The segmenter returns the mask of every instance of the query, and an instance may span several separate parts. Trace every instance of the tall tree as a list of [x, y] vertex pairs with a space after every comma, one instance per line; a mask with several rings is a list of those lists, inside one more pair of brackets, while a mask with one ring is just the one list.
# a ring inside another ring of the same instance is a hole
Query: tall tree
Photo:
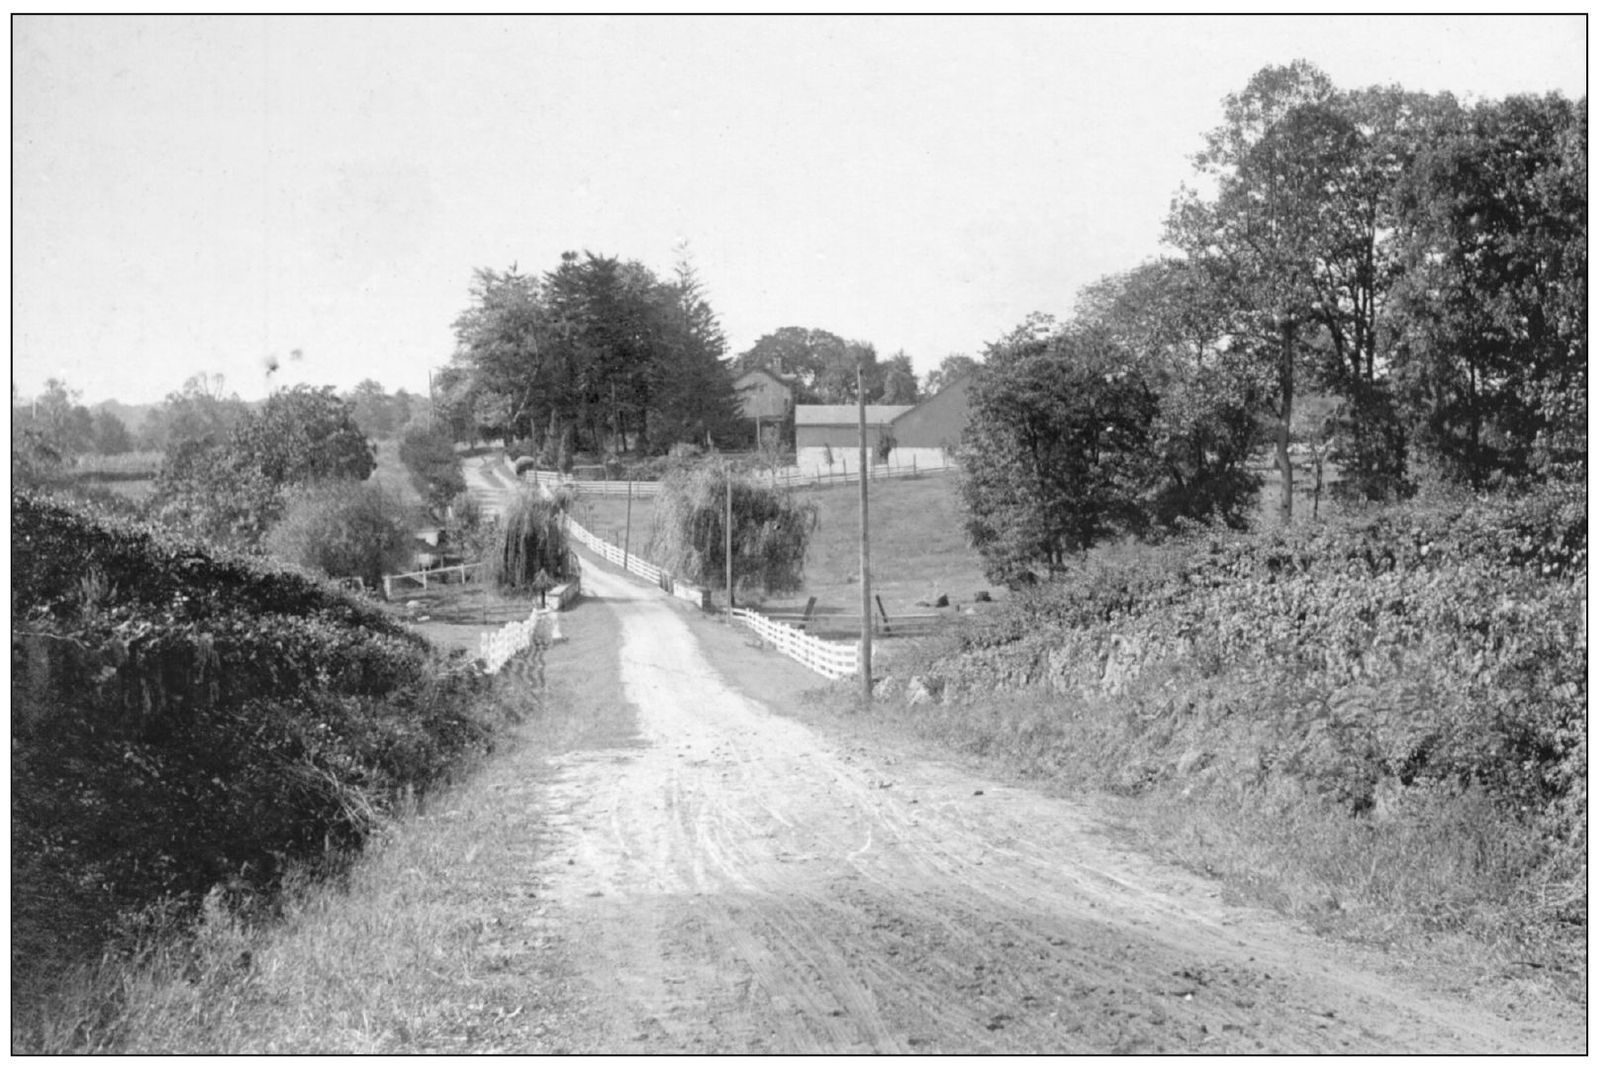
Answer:
[[208, 433], [171, 437], [152, 497], [162, 520], [210, 539], [254, 548], [283, 514], [289, 490], [314, 481], [363, 481], [375, 467], [371, 445], [353, 421], [351, 407], [329, 386], [319, 389], [302, 385], [277, 391], [259, 411], [246, 413], [222, 442]]
[[407, 420], [407, 408], [401, 410], [394, 397], [388, 393], [381, 384], [373, 379], [365, 379], [343, 397], [352, 407], [354, 421], [365, 435], [373, 440], [384, 440], [394, 438]]
[[126, 453], [133, 449], [133, 438], [123, 420], [110, 411], [103, 409], [96, 412], [93, 418], [91, 441], [93, 450], [99, 455], [114, 455]]
[[233, 393], [225, 393], [223, 375], [198, 373], [187, 379], [179, 390], [168, 394], [163, 404], [148, 417], [140, 432], [142, 448], [166, 452], [186, 439], [222, 444], [240, 421], [249, 415], [249, 408]]
[[400, 460], [407, 470], [413, 486], [432, 509], [442, 509], [467, 489], [460, 458], [446, 430], [430, 429], [422, 423], [415, 423], [406, 430], [399, 445]]
[[539, 413], [570, 405], [573, 376], [562, 345], [569, 323], [556, 323], [545, 310], [538, 279], [522, 274], [513, 266], [502, 273], [483, 268], [475, 271], [471, 291], [472, 305], [457, 318], [453, 326], [456, 339], [455, 364], [440, 375], [452, 393], [451, 406], [459, 406], [458, 439], [467, 439], [473, 404], [479, 396], [495, 397], [503, 410], [502, 425], [512, 436], [533, 436], [547, 420]]
[[960, 353], [952, 353], [943, 359], [938, 368], [927, 373], [919, 394], [920, 398], [928, 398], [935, 395], [952, 382], [977, 371], [980, 367], [980, 363], [970, 356]]
[[664, 347], [657, 361], [649, 433], [653, 450], [659, 451], [678, 443], [703, 444], [708, 441], [733, 447], [743, 432], [738, 413], [738, 399], [725, 363], [726, 339], [693, 265], [687, 259], [678, 264], [674, 281], [662, 290], [661, 311], [666, 318]]
[[1453, 476], [1478, 486], [1493, 477], [1522, 477], [1535, 468], [1559, 467], [1576, 476], [1585, 470], [1587, 407], [1588, 209], [1587, 106], [1554, 95], [1479, 102], [1466, 111], [1458, 128], [1426, 146], [1404, 195], [1401, 220], [1409, 235], [1404, 255], [1408, 278], [1397, 309], [1404, 324], [1398, 372], [1403, 389], [1419, 403], [1421, 439]]
[[354, 419], [353, 407], [330, 386], [318, 388], [303, 384], [277, 390], [253, 416], [238, 425], [231, 438], [232, 461], [256, 467], [272, 484], [285, 485], [323, 480], [365, 480], [375, 468], [374, 449]]
[[1314, 315], [1316, 265], [1329, 244], [1326, 221], [1317, 206], [1331, 195], [1346, 133], [1327, 106], [1335, 92], [1327, 76], [1308, 62], [1298, 61], [1285, 66], [1263, 68], [1242, 91], [1224, 99], [1224, 123], [1207, 135], [1205, 148], [1195, 157], [1195, 171], [1215, 183], [1215, 199], [1207, 200], [1186, 187], [1174, 201], [1167, 236], [1228, 296], [1230, 330], [1269, 367], [1278, 462], [1281, 477], [1280, 518], [1286, 524], [1292, 519], [1294, 475], [1289, 450], [1294, 397], [1303, 331]]
[[1244, 468], [1261, 432], [1259, 413], [1263, 391], [1260, 370], [1239, 347], [1222, 345], [1224, 312], [1216, 287], [1207, 284], [1192, 264], [1182, 260], [1157, 260], [1095, 283], [1078, 294], [1074, 326], [1101, 332], [1116, 346], [1158, 399], [1148, 450], [1157, 471], [1147, 496], [1156, 522], [1166, 526], [1178, 518], [1202, 520], [1217, 516], [1235, 529], [1243, 527], [1259, 488], [1259, 479]]
[[580, 443], [597, 451], [644, 449], [725, 433], [733, 414], [723, 406], [732, 390], [724, 373], [722, 333], [692, 271], [682, 271], [677, 281], [664, 282], [639, 262], [568, 251], [555, 269], [535, 280], [512, 269], [502, 274], [479, 270], [472, 292], [474, 303], [456, 322], [457, 345], [452, 386], [456, 403], [474, 410], [491, 399], [504, 406], [502, 418], [513, 435], [544, 438], [546, 455], [557, 459]]
[[791, 326], [778, 329], [758, 339], [754, 345], [735, 358], [735, 370], [740, 373], [756, 369], [772, 370], [795, 379], [802, 390], [797, 402], [816, 403], [837, 402], [827, 398], [835, 384], [830, 378], [843, 376], [838, 370], [848, 365], [847, 342], [830, 331]]
[[975, 379], [972, 410], [960, 443], [959, 458], [963, 473], [959, 489], [966, 513], [965, 533], [984, 558], [988, 578], [1004, 582], [1036, 566], [1053, 573], [1065, 568], [1066, 559], [1117, 533], [1144, 528], [1148, 517], [1142, 498], [1151, 476], [1148, 443], [1156, 399], [1113, 342], [1098, 330], [1053, 331], [1051, 317], [1038, 314], [989, 347], [984, 368]]
[[69, 387], [66, 381], [54, 377], [46, 380], [45, 387], [32, 406], [30, 425], [53, 450], [64, 458], [79, 455], [92, 450], [94, 441], [93, 419], [88, 409], [79, 402], [80, 391]]
[[919, 385], [911, 357], [904, 351], [899, 350], [896, 354], [881, 362], [879, 367], [881, 387], [878, 401], [883, 404], [916, 404], [919, 400]]

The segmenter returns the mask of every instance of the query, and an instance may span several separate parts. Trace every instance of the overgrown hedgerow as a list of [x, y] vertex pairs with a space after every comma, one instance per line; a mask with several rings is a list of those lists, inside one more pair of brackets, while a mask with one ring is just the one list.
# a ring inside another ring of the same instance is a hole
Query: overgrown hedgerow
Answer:
[[68, 501], [23, 493], [12, 496], [13, 572], [13, 975], [94, 949], [120, 920], [166, 897], [194, 904], [219, 883], [262, 893], [293, 868], [338, 869], [392, 805], [449, 774], [467, 753], [484, 749], [504, 723], [486, 679], [464, 655], [443, 656], [374, 607], [262, 559], [204, 548], [155, 527]]
[[1510, 501], [1392, 507], [1341, 522], [1241, 535], [1212, 530], [1129, 555], [1099, 553], [1069, 578], [1022, 596], [983, 627], [966, 631], [928, 669], [959, 696], [1040, 692], [1066, 709], [1084, 745], [1111, 753], [1088, 761], [1111, 787], [1133, 792], [1157, 786], [1219, 787], [1235, 798], [1286, 786], [1378, 826], [1427, 818], [1452, 805], [1482, 803], [1511, 847], [1513, 891], [1555, 901], [1547, 917], [1579, 924], [1585, 920], [1587, 793], [1586, 498], [1571, 487]]

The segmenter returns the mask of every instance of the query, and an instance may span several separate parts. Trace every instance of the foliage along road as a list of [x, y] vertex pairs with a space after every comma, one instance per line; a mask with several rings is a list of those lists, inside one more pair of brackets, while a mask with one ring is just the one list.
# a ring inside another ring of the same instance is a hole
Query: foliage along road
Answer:
[[1386, 956], [1321, 939], [1265, 912], [1227, 905], [1216, 883], [1117, 846], [1083, 804], [983, 781], [965, 770], [920, 759], [844, 749], [742, 693], [790, 689], [736, 673], [812, 676], [781, 657], [748, 651], [744, 639], [643, 583], [585, 559], [585, 597], [573, 619], [579, 639], [550, 649], [547, 680], [586, 700], [617, 733], [553, 760], [522, 789], [547, 838], [525, 874], [536, 888], [531, 917], [486, 945], [506, 966], [533, 952], [541, 961], [517, 967], [547, 982], [540, 1017], [525, 1017], [523, 1049], [600, 1053], [886, 1052], [1492, 1052], [1584, 1050], [1584, 1035], [1554, 1017], [1504, 1019], [1467, 999], [1460, 979], [1402, 968]]
[[610, 610], [621, 628], [618, 648], [572, 649], [572, 670], [584, 670], [590, 656], [616, 656], [622, 698], [636, 715], [637, 736], [630, 744], [575, 751], [552, 768], [543, 805], [552, 843], [538, 869], [545, 947], [567, 974], [562, 1043], [573, 1052], [1478, 1052], [1569, 1050], [1553, 1032], [1507, 1022], [1412, 977], [1377, 972], [1367, 953], [1324, 941], [1264, 913], [1224, 905], [1217, 884], [1116, 847], [1081, 805], [983, 781], [953, 767], [838, 750], [813, 732], [741, 694], [712, 664], [692, 628], [709, 624], [633, 578], [586, 564], [584, 610]]

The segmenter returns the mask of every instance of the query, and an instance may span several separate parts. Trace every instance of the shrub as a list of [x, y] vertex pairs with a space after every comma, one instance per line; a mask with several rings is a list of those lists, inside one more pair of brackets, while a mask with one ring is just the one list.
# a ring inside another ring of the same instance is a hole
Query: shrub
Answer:
[[268, 889], [295, 863], [335, 870], [402, 796], [442, 778], [466, 753], [484, 750], [497, 726], [480, 708], [489, 683], [463, 655], [443, 656], [377, 609], [262, 559], [222, 552], [71, 500], [13, 493], [13, 774], [12, 783], [14, 979], [21, 980], [77, 950], [92, 951], [118, 920], [168, 896], [191, 908], [218, 882]]
[[531, 489], [523, 491], [507, 510], [503, 522], [503, 547], [498, 578], [501, 587], [515, 590], [541, 592], [570, 576], [575, 570], [564, 520], [571, 499], [564, 493], [549, 495]]
[[408, 470], [411, 483], [432, 509], [440, 509], [466, 489], [462, 466], [453, 442], [444, 432], [413, 425], [404, 434], [399, 447], [400, 459]]
[[[652, 562], [685, 581], [708, 587], [724, 586], [727, 554], [727, 486], [731, 483], [721, 460], [708, 463], [668, 473], [656, 498], [648, 550]], [[787, 489], [771, 488], [759, 480], [741, 475], [732, 479], [733, 535], [733, 575], [736, 588], [760, 589], [767, 593], [795, 591], [801, 587], [807, 546], [817, 523], [817, 505], [794, 497]]]
[[1386, 796], [1453, 797], [1472, 790], [1534, 840], [1533, 863], [1565, 903], [1559, 917], [1583, 916], [1587, 818], [1588, 690], [1586, 503], [1573, 488], [1437, 508], [1402, 504], [1329, 526], [1292, 527], [1248, 536], [1208, 530], [1149, 551], [1098, 553], [1068, 577], [1019, 596], [991, 622], [962, 636], [925, 670], [945, 679], [951, 692], [1031, 688], [1057, 695], [1073, 716], [1112, 720], [1124, 740], [1109, 785], [1130, 791], [1173, 778], [1175, 760], [1191, 749], [1220, 754], [1215, 775], [1231, 775], [1242, 788], [1282, 779], [1356, 816], [1375, 812]]
[[372, 483], [322, 483], [302, 488], [293, 493], [284, 518], [270, 531], [265, 543], [270, 553], [288, 562], [319, 571], [333, 577], [361, 576], [370, 587], [379, 587], [383, 575], [397, 571], [408, 561], [410, 541], [408, 510], [398, 498]]

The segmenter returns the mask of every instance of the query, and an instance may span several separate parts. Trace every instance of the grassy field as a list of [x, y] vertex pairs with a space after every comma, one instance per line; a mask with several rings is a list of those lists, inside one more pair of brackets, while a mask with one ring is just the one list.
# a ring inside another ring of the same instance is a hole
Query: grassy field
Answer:
[[154, 491], [155, 479], [161, 467], [162, 453], [154, 452], [134, 452], [111, 456], [89, 455], [80, 457], [71, 472], [75, 482], [85, 487], [103, 488], [137, 501], [147, 499]]
[[[990, 610], [991, 604], [975, 604], [975, 592], [986, 590], [995, 602], [1005, 598], [1008, 590], [990, 584], [982, 574], [979, 555], [965, 543], [956, 491], [957, 474], [872, 482], [870, 488], [871, 567], [874, 590], [890, 615], [924, 613], [917, 603], [944, 595], [961, 610]], [[812, 633], [839, 640], [856, 635], [860, 610], [858, 488], [854, 486], [806, 487], [793, 490], [819, 505], [819, 525], [807, 554], [804, 588], [796, 594], [763, 600], [762, 607], [775, 610], [801, 609], [809, 597], [818, 597]], [[596, 535], [619, 544], [630, 531], [627, 499], [592, 497], [579, 500], [575, 516]], [[630, 551], [645, 557], [655, 501], [637, 498], [632, 501]]]

